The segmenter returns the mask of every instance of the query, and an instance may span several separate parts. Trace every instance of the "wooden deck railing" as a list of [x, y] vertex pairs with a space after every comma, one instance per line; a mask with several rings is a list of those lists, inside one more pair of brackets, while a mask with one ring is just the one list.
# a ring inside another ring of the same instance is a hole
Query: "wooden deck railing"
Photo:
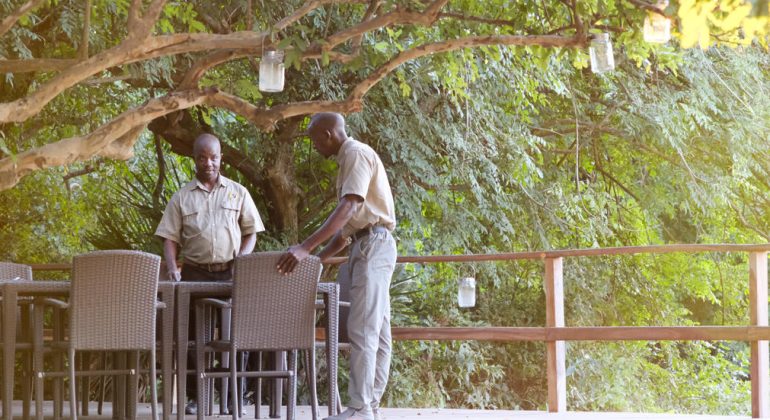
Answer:
[[[770, 383], [768, 341], [770, 337], [768, 322], [768, 285], [767, 256], [770, 244], [752, 245], [674, 245], [586, 249], [490, 254], [420, 256], [403, 256], [397, 259], [401, 263], [479, 262], [522, 260], [542, 260], [544, 265], [544, 279], [546, 322], [545, 327], [438, 327], [430, 328], [393, 327], [393, 338], [399, 340], [468, 340], [512, 342], [517, 341], [540, 341], [546, 343], [548, 398], [548, 410], [552, 412], [566, 412], [566, 341], [681, 340], [724, 340], [749, 342], [751, 347], [750, 367], [752, 418], [770, 418]], [[566, 327], [564, 317], [563, 258], [642, 254], [697, 253], [702, 252], [744, 252], [749, 254], [749, 324], [745, 326], [665, 326]], [[35, 271], [58, 270], [69, 270], [69, 264], [32, 265]], [[328, 263], [342, 263], [346, 258], [333, 258]]]

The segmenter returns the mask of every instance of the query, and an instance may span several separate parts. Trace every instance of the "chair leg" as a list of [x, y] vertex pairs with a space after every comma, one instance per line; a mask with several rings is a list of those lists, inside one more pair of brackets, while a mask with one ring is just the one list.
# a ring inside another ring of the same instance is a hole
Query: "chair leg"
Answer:
[[[204, 387], [204, 382], [208, 380], [202, 377], [204, 372], [205, 364], [204, 343], [206, 338], [204, 322], [206, 317], [204, 311], [199, 305], [195, 312], [195, 326], [196, 336], [195, 340], [196, 356], [196, 376], [197, 398], [197, 420], [203, 420], [204, 414], [208, 407], [207, 396]], [[184, 411], [184, 406], [179, 409]]]
[[[64, 378], [59, 377], [53, 379], [53, 391], [54, 397], [53, 416], [55, 420], [61, 419], [64, 411]], [[67, 316], [64, 309], [54, 308], [53, 310], [54, 324], [54, 340], [60, 343], [64, 343], [64, 331], [67, 326]], [[61, 362], [66, 358], [66, 354], [65, 357], [54, 357], [54, 369], [56, 372], [60, 372], [64, 370]]]
[[[81, 412], [84, 417], [89, 415], [89, 409], [88, 405], [89, 401], [90, 381], [90, 377], [88, 376], [82, 377], [80, 389], [81, 395]], [[82, 351], [78, 354], [79, 364], [79, 370], [88, 370], [90, 367], [90, 361], [89, 352]]]
[[[98, 415], [103, 415], [103, 404], [105, 399], [106, 391], [106, 386], [107, 376], [102, 375], [99, 380], [100, 382], [99, 400], [98, 402], [97, 411]], [[102, 363], [102, 370], [107, 370], [107, 354], [103, 352], [100, 355]]]
[[315, 357], [315, 347], [313, 346], [304, 351], [306, 363], [305, 362], [308, 384], [311, 395], [311, 400], [312, 420], [318, 420], [318, 402], [316, 378]]
[[[230, 365], [230, 399], [233, 403], [233, 408], [231, 409], [232, 419], [234, 420], [238, 420], [240, 416], [240, 407], [238, 407], [238, 403], [239, 399], [238, 394], [238, 390], [237, 381], [238, 383], [236, 357], [238, 352], [233, 347], [229, 353]], [[224, 400], [224, 391], [222, 391], [223, 395], [220, 397]]]
[[[32, 365], [32, 352], [24, 352], [23, 359], [23, 372], [22, 387], [23, 409], [23, 418], [28, 419], [30, 415], [32, 379], [30, 372], [30, 368]], [[30, 305], [25, 304], [21, 309], [21, 317], [22, 333], [24, 341], [31, 342], [32, 340], [33, 331], [31, 327], [31, 320], [34, 318], [32, 313], [33, 309]]]
[[[53, 381], [54, 385], [53, 390], [54, 395], [53, 410], [54, 419], [58, 420], [62, 418], [64, 400], [63, 395], [63, 378], [54, 378]], [[60, 343], [64, 341], [65, 334], [64, 331], [66, 324], [64, 310], [57, 308], [53, 308], [54, 326], [54, 340]], [[63, 370], [62, 361], [63, 357], [54, 357], [54, 361], [53, 366], [55, 371], [60, 372]]]
[[[126, 375], [113, 375], [113, 382], [114, 395], [113, 404], [113, 418], [124, 419], [126, 418], [126, 393], [127, 380]], [[113, 367], [119, 370], [126, 370], [128, 362], [127, 357], [127, 352], [123, 351], [113, 352]]]
[[33, 321], [35, 329], [33, 340], [33, 369], [34, 383], [35, 407], [36, 419], [43, 420], [43, 404], [44, 380], [42, 375], [44, 358], [43, 339], [43, 328], [44, 310], [43, 305], [35, 301], [34, 310], [34, 317]]
[[[272, 393], [269, 414], [271, 418], [280, 418], [280, 411], [282, 403], [283, 387], [284, 386], [283, 379], [279, 378], [274, 378], [270, 380], [272, 388], [271, 391]], [[270, 353], [273, 358], [273, 370], [286, 370], [286, 351], [275, 351]]]
[[69, 380], [70, 418], [74, 420], [77, 420], [77, 411], [76, 392], [75, 369], [75, 352], [74, 348], [70, 347], [68, 351], [68, 355]]
[[152, 416], [153, 420], [158, 420], [158, 406], [157, 383], [156, 360], [156, 351], [154, 346], [150, 351], [150, 379], [149, 381], [151, 389], [151, 404]]
[[[219, 320], [213, 326], [219, 326], [220, 336], [219, 338], [223, 340], [228, 340], [230, 337], [231, 313], [231, 309], [227, 308], [223, 308], [218, 311], [215, 310], [219, 315], [212, 318]], [[229, 400], [230, 392], [229, 393], [230, 378], [222, 378], [220, 381], [220, 413], [227, 413], [229, 409], [228, 407], [233, 407], [233, 410], [239, 410], [235, 406], [233, 402], [238, 400]], [[220, 366], [223, 368], [229, 368], [231, 358], [228, 352], [222, 352], [220, 355]]]
[[44, 420], [43, 405], [44, 380], [42, 374], [38, 373], [35, 378], [35, 411], [37, 420]]
[[292, 349], [289, 353], [288, 368], [289, 370], [288, 387], [287, 416], [287, 420], [294, 420], [295, 418], [297, 391], [297, 351]]
[[[246, 395], [246, 390], [248, 389], [247, 380], [245, 377], [242, 377], [236, 381], [238, 384], [238, 416], [245, 411], [243, 407], [245, 406], [244, 396]], [[249, 359], [249, 352], [241, 352], [240, 363], [241, 361], [241, 370], [246, 371], [250, 369], [248, 369]]]
[[[261, 377], [257, 377], [257, 388], [255, 398], [255, 419], [259, 419], [260, 417], [262, 397], [262, 382], [263, 382]], [[262, 370], [262, 366], [263, 360], [262, 358], [263, 352], [259, 351], [257, 358], [257, 365], [259, 370]]]
[[126, 412], [127, 417], [131, 419], [136, 419], [138, 398], [137, 397], [138, 391], [140, 359], [138, 351], [132, 351], [128, 353], [130, 360], [130, 364], [129, 368], [132, 373], [128, 376], [129, 382], [128, 391], [126, 395], [127, 399]]

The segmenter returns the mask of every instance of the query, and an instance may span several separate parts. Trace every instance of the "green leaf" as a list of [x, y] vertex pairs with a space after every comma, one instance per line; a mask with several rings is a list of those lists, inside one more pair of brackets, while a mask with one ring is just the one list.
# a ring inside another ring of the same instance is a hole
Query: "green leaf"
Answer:
[[243, 97], [250, 99], [254, 101], [262, 98], [262, 95], [257, 86], [251, 79], [242, 78], [238, 80], [235, 84], [235, 93]]
[[375, 43], [374, 45], [374, 49], [381, 52], [387, 52], [389, 45], [389, 43], [382, 41]]

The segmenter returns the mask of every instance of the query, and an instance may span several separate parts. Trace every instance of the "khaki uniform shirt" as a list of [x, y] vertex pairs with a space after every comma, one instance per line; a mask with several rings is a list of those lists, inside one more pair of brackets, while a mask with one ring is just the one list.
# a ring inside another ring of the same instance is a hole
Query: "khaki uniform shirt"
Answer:
[[180, 244], [184, 258], [200, 264], [229, 262], [238, 254], [243, 236], [265, 230], [255, 205], [248, 191], [241, 185], [220, 175], [217, 185], [209, 192], [197, 179], [193, 179], [173, 195], [166, 208], [155, 234], [163, 238], [172, 240]]
[[371, 147], [352, 138], [348, 138], [341, 146], [336, 157], [339, 167], [339, 171], [336, 184], [339, 199], [350, 193], [362, 197], [364, 201], [359, 210], [349, 221], [343, 229], [342, 233], [343, 237], [348, 237], [360, 229], [377, 225], [385, 227], [390, 231], [394, 230], [396, 226], [394, 203], [391, 190], [384, 167], [379, 157]]

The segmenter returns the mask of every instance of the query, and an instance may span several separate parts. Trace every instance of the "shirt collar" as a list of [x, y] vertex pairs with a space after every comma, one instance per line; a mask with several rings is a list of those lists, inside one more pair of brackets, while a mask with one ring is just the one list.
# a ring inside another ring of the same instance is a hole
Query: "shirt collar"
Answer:
[[[187, 188], [192, 191], [198, 188], [202, 190], [206, 191], [203, 185], [197, 178], [193, 178], [187, 185]], [[228, 187], [232, 181], [220, 174], [218, 178], [217, 185], [216, 183], [215, 188]]]
[[354, 138], [350, 137], [348, 137], [346, 141], [341, 144], [340, 148], [335, 156], [336, 161], [339, 163], [347, 149], [353, 146], [353, 144], [357, 142]]

